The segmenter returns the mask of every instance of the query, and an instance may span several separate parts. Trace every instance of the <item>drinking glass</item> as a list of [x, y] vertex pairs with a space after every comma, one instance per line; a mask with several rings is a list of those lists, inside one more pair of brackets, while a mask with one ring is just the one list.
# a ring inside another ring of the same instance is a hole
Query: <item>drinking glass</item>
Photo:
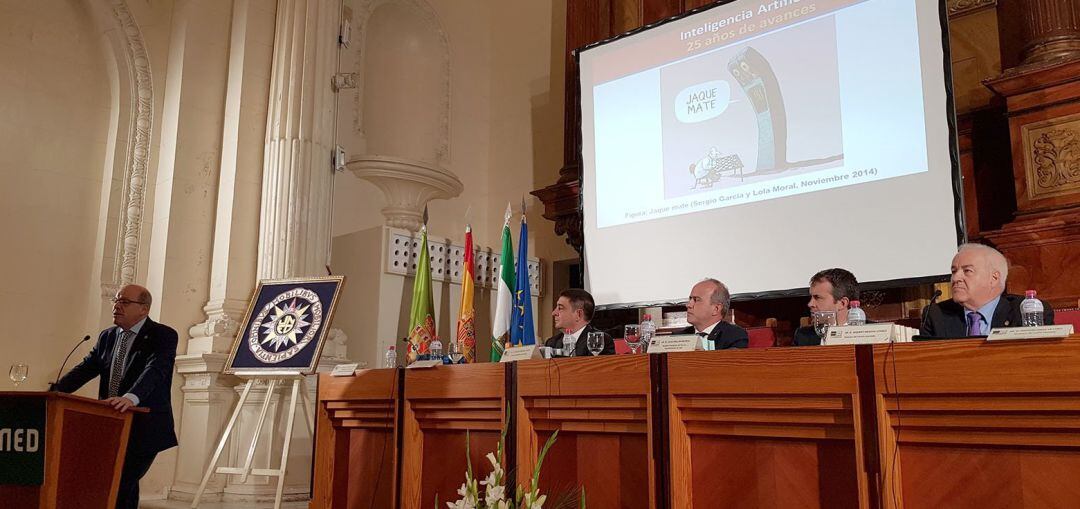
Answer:
[[21, 383], [27, 379], [29, 367], [25, 364], [20, 362], [12, 365], [9, 370], [9, 378], [17, 388]]
[[450, 359], [453, 364], [457, 364], [463, 359], [464, 355], [459, 341], [451, 341], [449, 345], [449, 350], [448, 355]]
[[836, 316], [836, 312], [832, 311], [818, 311], [812, 313], [812, 321], [815, 332], [819, 338], [825, 339], [829, 327], [837, 325]]
[[638, 324], [628, 324], [624, 326], [624, 339], [631, 351], [630, 354], [636, 354], [641, 345], [640, 329]]
[[594, 356], [600, 355], [604, 348], [604, 336], [602, 332], [589, 332], [586, 338], [588, 351]]

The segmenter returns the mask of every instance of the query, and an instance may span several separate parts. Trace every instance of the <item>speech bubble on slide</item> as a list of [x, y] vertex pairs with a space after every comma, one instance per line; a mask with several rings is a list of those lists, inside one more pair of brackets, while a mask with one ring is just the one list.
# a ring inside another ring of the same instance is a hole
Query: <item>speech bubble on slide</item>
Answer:
[[675, 99], [674, 109], [678, 120], [683, 123], [693, 123], [700, 122], [717, 117], [727, 109], [731, 98], [731, 86], [726, 80], [716, 80], [690, 86], [680, 92]]

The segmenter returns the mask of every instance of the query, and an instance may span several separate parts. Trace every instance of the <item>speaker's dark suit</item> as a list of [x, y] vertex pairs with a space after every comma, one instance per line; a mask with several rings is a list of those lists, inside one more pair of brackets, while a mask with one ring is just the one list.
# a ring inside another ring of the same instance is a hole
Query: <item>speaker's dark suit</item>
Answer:
[[[134, 413], [117, 506], [119, 508], [138, 507], [138, 480], [145, 474], [157, 453], [178, 445], [174, 429], [171, 399], [171, 384], [177, 345], [177, 332], [170, 327], [154, 322], [147, 318], [128, 350], [125, 370], [116, 395], [133, 394], [139, 399], [139, 406], [149, 409], [149, 413]], [[110, 374], [120, 329], [115, 326], [102, 331], [93, 349], [66, 375], [59, 380], [53, 389], [62, 392], [74, 392], [95, 377], [99, 377], [98, 399], [107, 399]]]
[[[746, 330], [734, 324], [724, 321], [719, 321], [706, 339], [712, 341], [716, 350], [735, 348], [748, 348], [748, 334]], [[697, 331], [691, 326], [679, 331], [674, 332], [674, 334], [693, 334]]]
[[[592, 356], [587, 346], [587, 336], [589, 332], [602, 332], [604, 339], [604, 348], [599, 355], [615, 355], [614, 339], [608, 334], [603, 332], [588, 323], [581, 332], [575, 344], [574, 357]], [[563, 349], [563, 334], [559, 333], [545, 340], [544, 345], [551, 348]]]
[[[952, 300], [948, 300], [943, 302], [935, 303], [926, 310], [926, 319], [921, 323], [920, 334], [926, 336], [944, 338], [954, 338], [967, 337], [966, 308]], [[1022, 325], [1020, 306], [1025, 297], [1003, 293], [998, 303], [992, 317], [986, 317], [990, 324], [990, 328], [1017, 327]], [[1050, 325], [1054, 323], [1054, 316], [1052, 307], [1043, 300], [1044, 310], [1044, 323]]]

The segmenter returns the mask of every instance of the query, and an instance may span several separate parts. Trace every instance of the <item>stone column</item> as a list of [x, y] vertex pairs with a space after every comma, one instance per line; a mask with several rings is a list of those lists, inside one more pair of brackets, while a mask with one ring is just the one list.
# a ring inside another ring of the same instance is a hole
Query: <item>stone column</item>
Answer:
[[[270, 71], [267, 81], [259, 84], [267, 90], [262, 159], [257, 251], [248, 253], [258, 260], [255, 272], [255, 280], [325, 275], [329, 257], [333, 170], [330, 162], [334, 141], [335, 93], [331, 86], [337, 59], [337, 38], [341, 5], [338, 0], [277, 0], [276, 5]], [[302, 499], [308, 496], [312, 441], [304, 425], [302, 409], [297, 409], [285, 483], [285, 499]], [[255, 459], [254, 468], [277, 468], [279, 463], [289, 393], [286, 387], [272, 395], [272, 411], [263, 430]], [[237, 433], [223, 456], [225, 463], [242, 464], [266, 393], [253, 390], [254, 397], [245, 404], [237, 423]], [[252, 475], [242, 484], [237, 476], [228, 476], [222, 491], [224, 500], [252, 501], [272, 499], [276, 489], [277, 479]], [[344, 339], [339, 331], [331, 330], [325, 344], [319, 370], [331, 369], [334, 364], [344, 361]], [[312, 376], [307, 382], [308, 392], [315, 387]], [[253, 285], [248, 281], [247, 294]]]
[[330, 163], [334, 137], [335, 93], [330, 84], [336, 69], [340, 2], [332, 0], [278, 0], [263, 172], [258, 278], [275, 278], [325, 275], [329, 252], [333, 173]]
[[1074, 0], [1001, 0], [998, 5], [999, 15], [999, 24], [1002, 28], [1002, 42], [1003, 62], [1014, 62], [1015, 55], [1020, 57], [1020, 65], [1035, 64], [1063, 58], [1074, 57], [1080, 53], [1080, 4]]
[[[241, 381], [234, 377], [221, 374], [255, 282], [259, 219], [256, 213], [261, 189], [261, 171], [269, 87], [275, 5], [274, 0], [235, 0], [229, 3], [213, 2], [224, 13], [232, 12], [222, 23], [227, 30], [219, 47], [222, 58], [227, 58], [227, 73], [223, 76], [224, 108], [219, 141], [221, 150], [216, 199], [212, 207], [212, 249], [209, 253], [209, 295], [202, 307], [205, 320], [190, 327], [186, 353], [177, 357], [177, 371], [184, 379], [179, 432], [181, 445], [170, 498], [189, 500], [196, 491], [237, 398], [234, 388]], [[225, 484], [224, 476], [213, 476], [203, 499], [213, 500], [221, 497]]]

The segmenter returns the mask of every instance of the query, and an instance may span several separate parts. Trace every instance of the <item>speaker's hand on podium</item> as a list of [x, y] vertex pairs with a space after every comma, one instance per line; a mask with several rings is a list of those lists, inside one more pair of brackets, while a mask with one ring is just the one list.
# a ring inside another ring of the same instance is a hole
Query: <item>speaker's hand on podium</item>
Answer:
[[116, 410], [122, 412], [126, 411], [131, 408], [135, 406], [134, 402], [126, 397], [120, 396], [112, 397], [105, 400], [108, 403]]

